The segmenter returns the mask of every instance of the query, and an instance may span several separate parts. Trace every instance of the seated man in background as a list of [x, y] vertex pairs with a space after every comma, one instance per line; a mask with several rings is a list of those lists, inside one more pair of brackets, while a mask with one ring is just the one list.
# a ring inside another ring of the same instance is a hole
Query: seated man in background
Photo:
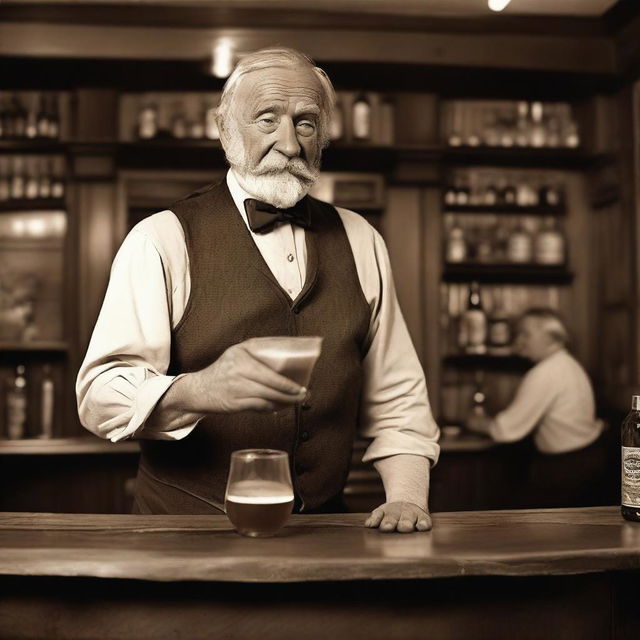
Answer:
[[567, 350], [568, 332], [560, 316], [551, 308], [531, 308], [524, 313], [519, 321], [515, 347], [518, 354], [534, 362], [534, 366], [525, 374], [510, 405], [491, 418], [484, 416], [472, 416], [467, 425], [469, 429], [486, 434], [498, 442], [515, 442], [531, 434], [537, 453], [533, 458], [529, 473], [529, 489], [538, 494], [533, 500], [540, 506], [569, 506], [591, 500], [593, 487], [603, 471], [604, 455], [602, 440], [603, 423], [595, 417], [595, 403], [592, 387], [584, 368]]

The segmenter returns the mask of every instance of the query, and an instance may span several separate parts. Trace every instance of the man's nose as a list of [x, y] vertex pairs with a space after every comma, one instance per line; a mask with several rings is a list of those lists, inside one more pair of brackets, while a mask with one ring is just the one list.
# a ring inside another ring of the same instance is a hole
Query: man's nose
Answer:
[[274, 146], [275, 149], [284, 155], [290, 158], [300, 156], [301, 148], [297, 138], [295, 125], [292, 119], [283, 117], [277, 131], [277, 140]]

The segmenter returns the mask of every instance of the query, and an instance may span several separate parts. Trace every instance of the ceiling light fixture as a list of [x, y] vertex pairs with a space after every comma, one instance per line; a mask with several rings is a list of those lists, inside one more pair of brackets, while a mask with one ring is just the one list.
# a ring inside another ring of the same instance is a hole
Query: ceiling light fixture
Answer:
[[488, 0], [488, 8], [495, 12], [500, 12], [505, 9], [511, 0]]
[[227, 78], [231, 73], [233, 69], [235, 61], [235, 53], [232, 41], [226, 38], [222, 38], [215, 43], [212, 48], [211, 73], [218, 78]]

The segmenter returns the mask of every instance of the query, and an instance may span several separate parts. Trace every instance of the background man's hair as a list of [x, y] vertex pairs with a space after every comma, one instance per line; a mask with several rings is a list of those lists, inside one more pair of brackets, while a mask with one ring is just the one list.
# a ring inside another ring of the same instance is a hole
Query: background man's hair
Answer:
[[521, 316], [521, 320], [525, 318], [532, 318], [540, 321], [542, 327], [553, 339], [566, 346], [569, 342], [569, 334], [562, 316], [556, 310], [549, 307], [531, 307], [524, 311]]
[[242, 77], [253, 71], [280, 67], [296, 69], [306, 66], [317, 76], [321, 87], [321, 94], [319, 136], [321, 148], [326, 147], [329, 141], [329, 125], [336, 98], [334, 87], [326, 73], [320, 68], [316, 66], [314, 60], [297, 50], [285, 47], [270, 47], [253, 52], [242, 57], [225, 83], [222, 94], [219, 107], [219, 124], [221, 128], [225, 128], [230, 106], [235, 91]]

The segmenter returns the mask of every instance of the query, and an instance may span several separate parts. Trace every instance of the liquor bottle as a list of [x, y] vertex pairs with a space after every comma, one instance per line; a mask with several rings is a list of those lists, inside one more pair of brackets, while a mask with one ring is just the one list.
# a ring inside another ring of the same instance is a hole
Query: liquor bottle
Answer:
[[366, 141], [370, 139], [372, 127], [371, 118], [371, 106], [366, 94], [362, 93], [357, 96], [352, 107], [352, 127], [354, 140]]
[[173, 137], [177, 139], [183, 139], [187, 137], [188, 133], [188, 126], [186, 117], [183, 109], [183, 105], [178, 103], [173, 106], [173, 115], [171, 119], [171, 125], [170, 130]]
[[16, 367], [16, 374], [9, 382], [6, 391], [6, 409], [7, 413], [6, 422], [6, 436], [10, 439], [20, 439], [25, 437], [27, 425], [27, 404], [26, 385], [25, 368], [23, 364]]
[[50, 161], [51, 191], [51, 197], [55, 199], [60, 199], [64, 197], [65, 191], [65, 185], [63, 173], [63, 158], [52, 157]]
[[445, 190], [444, 199], [444, 204], [447, 206], [453, 206], [457, 204], [457, 199], [456, 186], [453, 184], [449, 184]]
[[41, 198], [46, 199], [51, 197], [51, 177], [49, 171], [48, 163], [46, 157], [39, 158], [38, 183], [38, 197]]
[[40, 404], [41, 402], [40, 430], [39, 437], [49, 439], [53, 437], [53, 420], [54, 414], [55, 384], [51, 372], [51, 368], [48, 364], [43, 367], [43, 377], [41, 383]]
[[33, 199], [38, 198], [39, 194], [37, 168], [36, 163], [37, 157], [28, 157], [25, 159], [26, 165], [26, 176], [25, 181], [24, 194], [27, 199]]
[[12, 116], [13, 122], [12, 126], [13, 130], [13, 137], [18, 138], [24, 138], [26, 133], [26, 112], [18, 96], [14, 94], [11, 99], [12, 103]]
[[507, 355], [510, 353], [511, 337], [511, 326], [509, 318], [504, 308], [502, 290], [495, 290], [493, 298], [494, 305], [491, 313], [488, 319], [488, 352], [493, 355]]
[[36, 96], [32, 94], [29, 100], [29, 107], [26, 111], [25, 126], [25, 136], [30, 139], [36, 138], [38, 134], [37, 127], [37, 106], [35, 98]]
[[158, 110], [155, 104], [147, 102], [143, 105], [138, 114], [137, 123], [137, 134], [139, 138], [145, 140], [155, 138], [158, 132], [158, 125], [157, 120], [158, 114]]
[[472, 354], [482, 354], [486, 352], [487, 327], [487, 318], [482, 303], [479, 283], [474, 281], [470, 285], [467, 305], [467, 309], [463, 312], [460, 327], [460, 335], [459, 342], [466, 352]]
[[496, 187], [490, 182], [486, 186], [482, 192], [482, 204], [488, 206], [495, 206], [498, 202], [498, 191]]
[[45, 94], [41, 92], [39, 99], [39, 104], [38, 111], [36, 115], [36, 123], [37, 137], [45, 138], [50, 136], [50, 124], [49, 115], [47, 109], [47, 100]]
[[59, 104], [59, 97], [57, 93], [52, 93], [50, 100], [49, 120], [48, 133], [48, 138], [57, 139], [60, 137], [60, 127]]
[[537, 148], [544, 147], [547, 143], [547, 137], [543, 119], [544, 119], [544, 110], [542, 102], [533, 102], [531, 105], [531, 115], [532, 123], [530, 137], [530, 145]]
[[21, 156], [15, 156], [13, 159], [13, 165], [11, 170], [10, 189], [10, 199], [21, 199], [25, 197], [25, 187], [24, 164], [24, 158]]
[[448, 263], [457, 263], [464, 262], [467, 256], [467, 243], [464, 234], [464, 230], [459, 224], [455, 216], [452, 221], [452, 225], [447, 235], [445, 250], [445, 261]]
[[461, 125], [462, 117], [462, 112], [463, 106], [457, 102], [451, 102], [449, 105], [449, 109], [451, 124], [447, 139], [448, 145], [452, 147], [458, 147], [462, 145]]
[[561, 265], [565, 263], [566, 253], [566, 248], [565, 239], [558, 227], [556, 219], [552, 216], [545, 218], [543, 227], [536, 236], [534, 244], [534, 254], [535, 262], [545, 265]]
[[527, 147], [530, 143], [530, 125], [528, 116], [529, 114], [529, 104], [525, 101], [521, 101], [517, 103], [516, 129], [514, 141], [516, 146], [521, 147]]
[[533, 245], [531, 236], [525, 227], [523, 221], [520, 219], [515, 228], [510, 235], [507, 244], [507, 261], [513, 263], [527, 263], [532, 260], [533, 252]]
[[640, 522], [640, 395], [632, 396], [631, 410], [624, 419], [621, 429], [621, 514], [625, 519]]
[[338, 97], [334, 106], [331, 117], [329, 128], [329, 138], [333, 141], [340, 140], [344, 134], [344, 118], [343, 105], [341, 99]]

